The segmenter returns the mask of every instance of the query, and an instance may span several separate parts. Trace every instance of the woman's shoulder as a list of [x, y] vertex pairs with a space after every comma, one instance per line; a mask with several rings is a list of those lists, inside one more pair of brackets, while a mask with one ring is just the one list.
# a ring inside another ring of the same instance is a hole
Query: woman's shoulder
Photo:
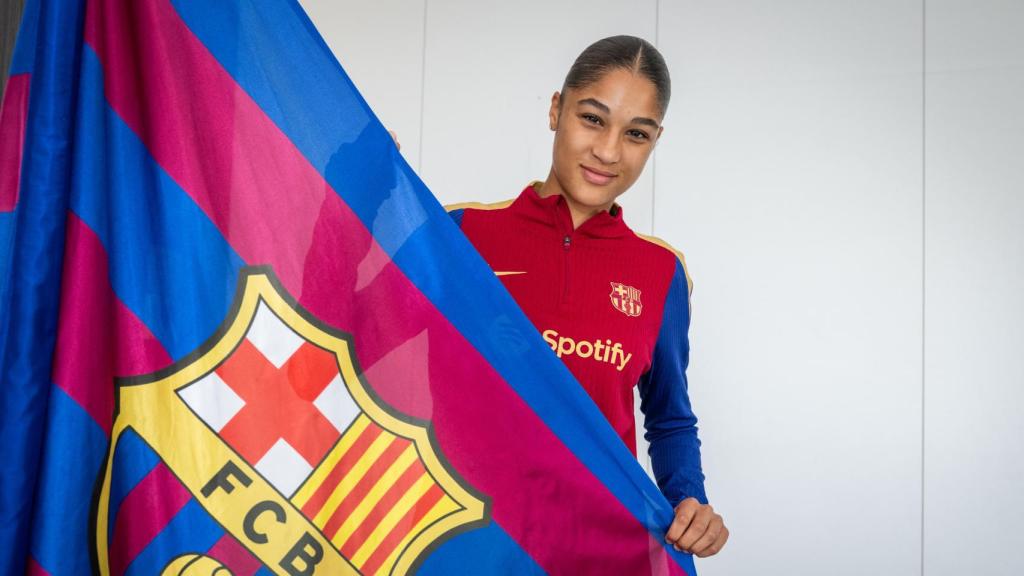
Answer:
[[513, 199], [506, 200], [492, 203], [470, 202], [466, 202], [444, 205], [444, 209], [448, 212], [462, 211], [467, 209], [478, 210], [496, 210], [508, 207], [515, 200]]
[[474, 201], [449, 204], [444, 206], [445, 210], [450, 213], [460, 213], [469, 210], [487, 212], [500, 210], [508, 208], [531, 189], [535, 189], [542, 184], [540, 181], [531, 181], [518, 196], [504, 200], [488, 203]]
[[467, 211], [482, 214], [494, 214], [501, 210], [509, 207], [514, 202], [514, 198], [508, 200], [491, 203], [471, 202], [467, 202], [445, 205], [444, 208], [458, 227], [462, 227], [464, 217]]
[[647, 245], [656, 250], [661, 250], [670, 255], [678, 264], [686, 280], [688, 292], [692, 292], [692, 281], [689, 272], [684, 253], [670, 244], [666, 241], [656, 236], [646, 235], [634, 232], [636, 237]]

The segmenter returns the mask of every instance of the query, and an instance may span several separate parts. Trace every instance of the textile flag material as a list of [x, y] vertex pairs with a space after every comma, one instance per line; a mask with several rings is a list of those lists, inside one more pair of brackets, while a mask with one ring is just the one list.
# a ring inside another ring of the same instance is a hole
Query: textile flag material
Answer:
[[1, 380], [0, 573], [61, 574], [318, 574], [694, 574], [691, 558], [665, 547], [663, 535], [673, 512], [607, 423], [406, 163], [295, 1], [116, 0], [28, 1], [0, 119], [0, 376]]

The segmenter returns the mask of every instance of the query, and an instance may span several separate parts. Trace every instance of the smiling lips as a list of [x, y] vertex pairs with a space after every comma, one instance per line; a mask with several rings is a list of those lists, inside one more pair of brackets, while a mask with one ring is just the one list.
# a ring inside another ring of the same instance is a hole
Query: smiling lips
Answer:
[[616, 177], [616, 174], [607, 172], [581, 165], [584, 179], [589, 183], [601, 186], [608, 184]]

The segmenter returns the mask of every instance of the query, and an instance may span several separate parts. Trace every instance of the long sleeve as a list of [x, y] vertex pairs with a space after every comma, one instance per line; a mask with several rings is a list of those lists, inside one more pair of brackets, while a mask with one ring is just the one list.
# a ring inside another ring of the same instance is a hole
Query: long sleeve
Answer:
[[646, 432], [645, 437], [650, 444], [649, 451], [658, 487], [673, 506], [688, 497], [694, 497], [702, 503], [707, 504], [700, 454], [700, 441], [697, 434], [697, 419], [690, 404], [686, 374], [689, 355], [688, 331], [690, 322], [689, 291], [685, 270], [681, 262], [677, 261], [676, 268], [666, 299], [663, 316], [650, 368], [640, 379], [639, 388]]

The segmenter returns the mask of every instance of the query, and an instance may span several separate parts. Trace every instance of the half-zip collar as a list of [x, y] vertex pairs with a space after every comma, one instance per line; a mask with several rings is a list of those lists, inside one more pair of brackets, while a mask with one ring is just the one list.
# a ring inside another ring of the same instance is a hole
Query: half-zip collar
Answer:
[[594, 215], [573, 231], [571, 212], [567, 203], [561, 195], [552, 195], [544, 198], [538, 195], [536, 188], [541, 182], [533, 182], [525, 187], [520, 196], [509, 206], [516, 214], [528, 220], [554, 227], [559, 231], [563, 238], [570, 237], [570, 242], [575, 242], [578, 237], [611, 239], [621, 237], [631, 232], [623, 220], [621, 207], [615, 204], [610, 211], [604, 210]]

